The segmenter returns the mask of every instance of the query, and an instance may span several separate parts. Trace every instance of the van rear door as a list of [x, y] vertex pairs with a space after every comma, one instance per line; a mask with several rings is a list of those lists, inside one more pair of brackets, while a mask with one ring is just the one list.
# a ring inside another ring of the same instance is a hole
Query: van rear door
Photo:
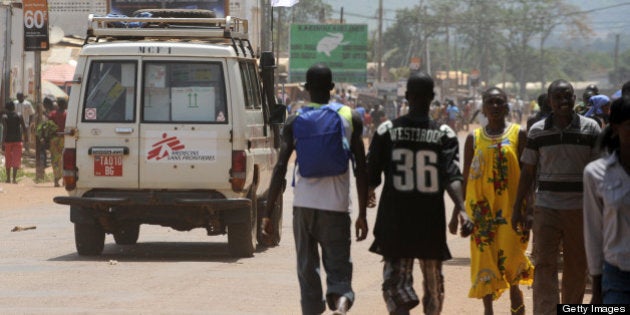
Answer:
[[211, 61], [191, 58], [187, 60], [174, 61], [155, 58], [145, 58], [142, 67], [142, 105], [140, 110], [139, 167], [139, 189], [201, 189], [208, 188], [217, 189], [230, 189], [229, 174], [232, 156], [231, 132], [232, 128], [230, 113], [228, 107], [224, 64], [221, 60]]
[[76, 138], [76, 160], [78, 171], [78, 186], [87, 188], [114, 187], [124, 189], [129, 188], [133, 189], [138, 187], [138, 147], [139, 129], [136, 121], [137, 83], [138, 61], [133, 59], [99, 58], [90, 57], [87, 61], [87, 72], [83, 74], [84, 80], [80, 115], [77, 119], [78, 134]]

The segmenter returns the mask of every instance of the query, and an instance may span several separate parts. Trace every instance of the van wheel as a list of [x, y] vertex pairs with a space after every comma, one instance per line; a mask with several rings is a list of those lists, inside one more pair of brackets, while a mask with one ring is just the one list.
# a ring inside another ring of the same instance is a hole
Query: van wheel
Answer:
[[137, 243], [139, 237], [140, 225], [131, 223], [129, 224], [124, 224], [115, 232], [113, 234], [116, 244], [121, 245], [133, 245]]
[[228, 248], [232, 256], [239, 257], [252, 257], [256, 248], [257, 224], [257, 200], [254, 192], [250, 199], [252, 199], [252, 205], [248, 215], [248, 220], [245, 222], [233, 223], [228, 225]]
[[100, 255], [104, 249], [105, 237], [105, 233], [102, 227], [98, 224], [86, 224], [74, 223], [75, 239], [75, 243], [77, 251], [79, 255], [91, 256]]
[[141, 9], [143, 10], [138, 10], [133, 13], [133, 16], [137, 16], [142, 13], [151, 13], [152, 17], [169, 18], [216, 18], [216, 14], [213, 10], [193, 9]]

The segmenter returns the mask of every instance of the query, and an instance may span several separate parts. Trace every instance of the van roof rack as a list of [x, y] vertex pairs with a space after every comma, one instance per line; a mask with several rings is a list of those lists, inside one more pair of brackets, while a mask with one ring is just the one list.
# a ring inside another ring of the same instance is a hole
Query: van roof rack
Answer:
[[112, 40], [149, 39], [176, 40], [197, 40], [211, 42], [223, 42], [230, 41], [238, 53], [237, 45], [245, 54], [243, 41], [253, 56], [253, 52], [248, 37], [248, 20], [230, 16], [224, 18], [174, 17], [147, 17], [105, 16], [90, 14], [88, 18], [88, 26], [87, 35], [84, 43], [87, 44], [92, 39], [95, 43], [102, 39]]

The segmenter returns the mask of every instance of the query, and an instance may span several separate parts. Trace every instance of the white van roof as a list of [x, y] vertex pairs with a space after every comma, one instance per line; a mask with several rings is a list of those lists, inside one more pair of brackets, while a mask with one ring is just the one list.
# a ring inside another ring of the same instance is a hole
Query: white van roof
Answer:
[[[119, 41], [113, 42], [94, 43], [84, 46], [80, 53], [83, 56], [92, 56], [96, 55], [107, 56], [137, 56], [141, 55], [148, 56], [185, 56], [189, 57], [193, 56], [206, 57], [210, 56], [215, 57], [234, 57], [245, 55], [239, 50], [238, 56], [233, 46], [226, 44], [200, 43], [192, 43], [145, 41]], [[246, 54], [251, 57], [250, 53]]]
[[[254, 52], [248, 39], [248, 20], [230, 16], [223, 18], [187, 18], [99, 16], [91, 14], [85, 43], [90, 45], [85, 45], [82, 54], [127, 55], [137, 55], [139, 47], [168, 49], [170, 55], [193, 55], [200, 54], [216, 56], [253, 56]], [[104, 40], [108, 45], [99, 45]]]

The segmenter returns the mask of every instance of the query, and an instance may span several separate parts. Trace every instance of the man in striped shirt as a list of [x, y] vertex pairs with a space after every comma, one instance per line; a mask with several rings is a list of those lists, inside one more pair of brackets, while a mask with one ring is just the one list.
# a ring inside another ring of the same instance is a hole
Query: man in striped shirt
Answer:
[[[555, 314], [559, 299], [557, 258], [562, 243], [564, 259], [563, 266], [562, 303], [578, 304], [582, 302], [585, 288], [586, 270], [586, 260], [583, 237], [583, 224], [582, 201], [583, 192], [582, 179], [583, 170], [588, 163], [598, 157], [598, 152], [595, 148], [595, 143], [601, 129], [595, 120], [578, 115], [574, 111], [575, 96], [573, 86], [565, 80], [556, 80], [548, 87], [548, 101], [552, 109], [552, 115], [534, 124], [528, 133], [527, 143], [521, 157], [522, 169], [518, 190], [514, 205], [512, 223], [514, 228], [529, 229], [533, 225], [534, 237], [536, 241], [535, 254], [535, 272], [533, 290], [534, 314]], [[535, 211], [531, 206], [523, 207], [535, 181], [537, 188], [535, 202]]]

